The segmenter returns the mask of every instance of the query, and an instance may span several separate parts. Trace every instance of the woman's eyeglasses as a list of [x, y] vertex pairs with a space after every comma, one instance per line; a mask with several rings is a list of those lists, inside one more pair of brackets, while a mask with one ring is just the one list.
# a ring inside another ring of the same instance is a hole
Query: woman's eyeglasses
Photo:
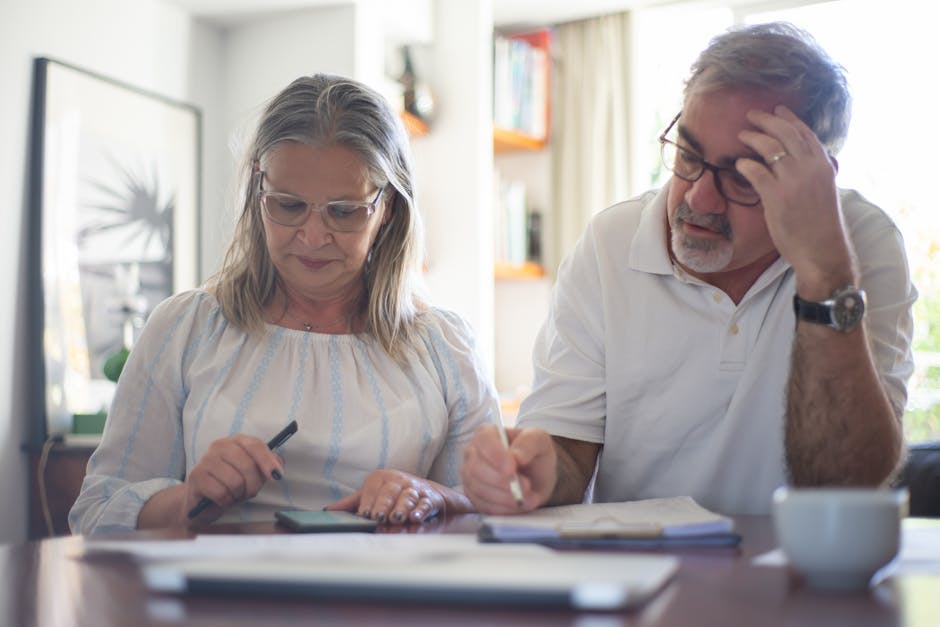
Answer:
[[339, 232], [356, 232], [364, 229], [374, 211], [385, 187], [379, 188], [371, 202], [339, 200], [326, 203], [318, 206], [294, 195], [263, 190], [264, 171], [260, 171], [258, 175], [259, 181], [258, 191], [262, 208], [269, 219], [278, 224], [285, 226], [299, 226], [307, 222], [312, 211], [318, 211], [326, 227], [331, 230]]

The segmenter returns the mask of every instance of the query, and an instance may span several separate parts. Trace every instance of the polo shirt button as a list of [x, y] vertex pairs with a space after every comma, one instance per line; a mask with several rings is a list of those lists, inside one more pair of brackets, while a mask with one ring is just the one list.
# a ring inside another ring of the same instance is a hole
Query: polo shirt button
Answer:
[[713, 295], [713, 300], [716, 304], [722, 300], [722, 296], [720, 292], [715, 292]]
[[733, 323], [729, 328], [729, 333], [732, 335], [737, 335], [739, 331], [739, 329], [737, 325]]

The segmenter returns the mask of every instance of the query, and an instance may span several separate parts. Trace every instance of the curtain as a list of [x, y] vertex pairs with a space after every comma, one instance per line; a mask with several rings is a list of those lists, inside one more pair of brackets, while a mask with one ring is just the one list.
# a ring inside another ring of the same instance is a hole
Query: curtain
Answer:
[[620, 13], [563, 24], [556, 27], [556, 58], [552, 137], [552, 193], [555, 217], [554, 258], [559, 261], [570, 252], [591, 217], [614, 202], [625, 199], [628, 193], [629, 99], [629, 68], [630, 22], [629, 13]]

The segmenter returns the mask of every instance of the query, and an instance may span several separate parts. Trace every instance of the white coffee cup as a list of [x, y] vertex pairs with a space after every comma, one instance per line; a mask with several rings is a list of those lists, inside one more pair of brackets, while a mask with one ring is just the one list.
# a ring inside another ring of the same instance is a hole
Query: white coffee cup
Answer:
[[780, 487], [773, 494], [773, 516], [777, 539], [792, 568], [803, 575], [809, 585], [816, 588], [836, 590], [855, 590], [867, 588], [873, 575], [894, 558], [899, 549], [901, 520], [907, 513], [909, 496], [907, 490], [856, 488], [804, 488]]

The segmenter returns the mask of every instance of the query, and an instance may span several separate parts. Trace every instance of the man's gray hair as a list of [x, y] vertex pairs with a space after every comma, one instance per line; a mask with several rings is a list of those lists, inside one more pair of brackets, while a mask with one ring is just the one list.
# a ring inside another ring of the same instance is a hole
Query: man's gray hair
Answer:
[[693, 64], [683, 93], [686, 101], [696, 94], [727, 90], [752, 90], [758, 92], [776, 92], [793, 98], [794, 113], [811, 128], [832, 155], [837, 154], [846, 140], [851, 114], [851, 98], [844, 69], [829, 56], [809, 33], [784, 21], [748, 26], [738, 26], [714, 38]]

